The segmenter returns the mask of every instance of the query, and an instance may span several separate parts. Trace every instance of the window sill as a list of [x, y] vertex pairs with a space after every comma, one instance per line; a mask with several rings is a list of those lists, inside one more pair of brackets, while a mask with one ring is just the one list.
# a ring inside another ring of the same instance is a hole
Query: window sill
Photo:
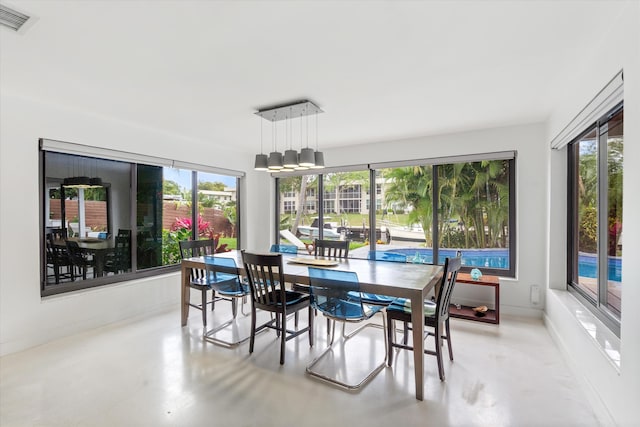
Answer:
[[620, 352], [621, 342], [619, 338], [587, 308], [571, 294], [568, 291], [551, 289], [550, 293], [555, 296], [558, 300], [590, 338], [593, 344], [616, 370], [620, 373]]

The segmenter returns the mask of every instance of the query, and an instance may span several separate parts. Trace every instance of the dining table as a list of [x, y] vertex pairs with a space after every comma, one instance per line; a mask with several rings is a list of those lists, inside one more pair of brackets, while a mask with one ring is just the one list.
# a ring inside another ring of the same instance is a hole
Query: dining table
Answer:
[[[408, 298], [411, 302], [412, 333], [415, 374], [416, 399], [423, 400], [424, 390], [424, 301], [430, 292], [442, 278], [443, 267], [438, 265], [388, 262], [354, 258], [341, 259], [295, 254], [282, 254], [284, 279], [288, 283], [309, 284], [308, 267], [317, 264], [325, 264], [324, 268], [355, 272], [359, 280], [361, 292], [397, 297]], [[181, 325], [186, 326], [189, 314], [190, 276], [191, 269], [205, 269], [206, 257], [184, 258], [181, 263]], [[233, 251], [213, 255], [235, 259], [239, 274], [244, 276], [244, 268], [241, 251]]]

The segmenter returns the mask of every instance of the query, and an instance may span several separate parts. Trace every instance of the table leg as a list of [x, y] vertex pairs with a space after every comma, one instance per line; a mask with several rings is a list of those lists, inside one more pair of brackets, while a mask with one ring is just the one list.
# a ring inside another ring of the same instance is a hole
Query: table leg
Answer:
[[413, 347], [415, 374], [416, 398], [418, 400], [423, 400], [424, 384], [424, 304], [423, 296], [420, 294], [411, 298], [411, 319], [413, 335]]
[[181, 272], [181, 325], [184, 326], [187, 324], [189, 305], [188, 306], [190, 294], [189, 296], [189, 269], [183, 266], [182, 265]]

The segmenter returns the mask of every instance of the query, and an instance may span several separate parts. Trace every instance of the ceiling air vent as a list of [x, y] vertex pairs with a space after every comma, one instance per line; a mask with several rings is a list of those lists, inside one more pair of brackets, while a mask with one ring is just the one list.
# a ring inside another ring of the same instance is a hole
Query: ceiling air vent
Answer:
[[10, 28], [16, 31], [18, 31], [22, 26], [30, 17], [14, 10], [4, 5], [0, 4], [0, 24]]

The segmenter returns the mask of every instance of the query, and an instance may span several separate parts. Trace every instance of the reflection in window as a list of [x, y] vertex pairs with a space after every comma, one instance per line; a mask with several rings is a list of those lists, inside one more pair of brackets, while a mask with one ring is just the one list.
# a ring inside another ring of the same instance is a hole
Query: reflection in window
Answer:
[[[180, 262], [179, 241], [197, 238], [212, 238], [217, 240], [219, 251], [237, 248], [237, 177], [150, 165], [138, 164], [73, 155], [41, 150], [43, 169], [42, 240], [43, 244], [42, 281], [43, 296], [129, 279], [139, 272], [151, 273], [165, 266], [175, 266]], [[198, 182], [196, 190], [192, 182]]]

